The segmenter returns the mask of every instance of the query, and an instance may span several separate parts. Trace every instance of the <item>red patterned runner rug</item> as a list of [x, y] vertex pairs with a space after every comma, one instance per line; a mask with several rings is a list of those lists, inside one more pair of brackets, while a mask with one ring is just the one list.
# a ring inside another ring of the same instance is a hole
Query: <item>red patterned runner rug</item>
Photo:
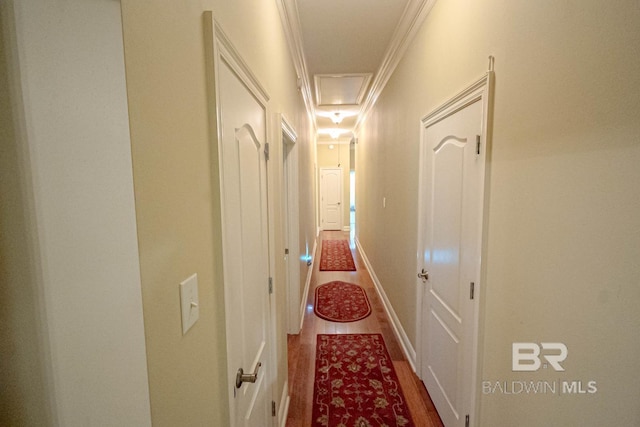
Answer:
[[369, 427], [373, 426], [404, 427], [414, 426], [394, 368], [381, 334], [348, 334], [332, 335], [318, 334], [317, 339], [316, 362], [312, 424], [313, 427]]
[[322, 248], [320, 266], [320, 271], [356, 271], [355, 265], [349, 246], [349, 242], [346, 240], [324, 240], [322, 243]]
[[355, 284], [339, 281], [333, 281], [317, 287], [315, 291], [315, 298], [314, 311], [316, 315], [323, 319], [335, 322], [351, 322], [360, 320], [365, 318], [371, 314], [371, 307], [365, 292], [363, 288]]

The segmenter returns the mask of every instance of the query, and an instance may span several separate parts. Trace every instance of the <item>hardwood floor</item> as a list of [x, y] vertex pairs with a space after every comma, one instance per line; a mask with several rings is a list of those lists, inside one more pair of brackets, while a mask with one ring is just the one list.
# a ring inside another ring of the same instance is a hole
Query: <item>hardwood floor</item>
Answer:
[[[312, 412], [316, 342], [316, 334], [365, 333], [379, 333], [383, 335], [389, 354], [392, 360], [415, 425], [421, 427], [437, 427], [443, 425], [423, 384], [413, 372], [402, 351], [393, 333], [391, 325], [369, 274], [357, 251], [352, 244], [352, 253], [358, 270], [353, 272], [342, 271], [338, 272], [318, 270], [321, 246], [319, 241], [311, 280], [303, 328], [300, 335], [288, 335], [289, 391], [291, 399], [286, 427], [308, 427], [312, 425]], [[313, 311], [314, 292], [317, 286], [334, 280], [339, 280], [358, 284], [365, 289], [372, 308], [372, 314], [366, 318], [356, 322], [342, 323], [331, 322], [317, 317]], [[349, 232], [322, 232], [319, 239], [349, 239]]]

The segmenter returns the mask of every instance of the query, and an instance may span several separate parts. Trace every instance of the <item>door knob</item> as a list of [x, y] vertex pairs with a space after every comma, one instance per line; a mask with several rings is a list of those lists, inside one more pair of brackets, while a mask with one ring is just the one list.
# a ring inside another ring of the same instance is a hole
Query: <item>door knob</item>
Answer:
[[417, 274], [417, 277], [423, 280], [423, 282], [425, 282], [429, 279], [429, 275], [428, 271], [427, 271], [423, 268], [421, 272]]
[[249, 374], [245, 374], [242, 368], [239, 368], [236, 377], [236, 388], [240, 388], [244, 382], [255, 383], [257, 379], [258, 373], [261, 366], [261, 362], [257, 362], [254, 373]]

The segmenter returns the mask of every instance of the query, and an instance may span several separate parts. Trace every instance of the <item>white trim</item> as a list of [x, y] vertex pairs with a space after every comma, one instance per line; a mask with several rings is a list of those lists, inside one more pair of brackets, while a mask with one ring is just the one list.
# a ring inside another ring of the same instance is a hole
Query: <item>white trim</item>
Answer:
[[376, 275], [370, 262], [358, 238], [356, 236], [356, 244], [364, 263], [368, 270], [377, 291], [382, 301], [385, 311], [389, 318], [394, 334], [398, 340], [403, 351], [414, 372], [416, 372], [416, 352], [403, 328], [399, 319], [394, 310], [392, 305], [385, 292], [380, 281]]
[[283, 114], [280, 114], [282, 132], [286, 134], [291, 143], [295, 143], [296, 142], [298, 137], [296, 132], [292, 125], [290, 123]]
[[305, 316], [306, 306], [312, 275], [314, 270], [315, 260], [315, 254], [316, 254], [319, 231], [314, 241], [312, 253], [311, 264], [308, 268], [305, 284], [300, 306], [300, 330], [302, 330], [303, 325]]
[[437, 0], [409, 0], [401, 17], [398, 25], [393, 35], [384, 57], [372, 83], [371, 88], [363, 104], [354, 129], [354, 134], [359, 133], [360, 127], [365, 121], [367, 116], [371, 110], [403, 56], [406, 50], [435, 4]]
[[485, 93], [486, 89], [489, 84], [490, 77], [494, 76], [492, 71], [487, 73], [444, 103], [425, 116], [421, 120], [421, 129], [429, 126], [449, 116], [471, 104], [487, 96]]
[[[266, 107], [269, 100], [269, 96], [264, 88], [248, 66], [222, 29], [220, 25], [215, 21], [211, 12], [205, 12], [205, 16], [210, 16], [215, 33], [215, 56], [224, 60], [227, 64], [240, 78], [248, 87], [251, 92], [257, 97], [260, 103]], [[207, 17], [207, 22], [210, 20]]]
[[[372, 77], [372, 73], [342, 73], [338, 74], [314, 74], [314, 82], [316, 98], [317, 103], [319, 107], [340, 105], [345, 106], [356, 106], [361, 104], [363, 99], [366, 94]], [[339, 104], [335, 103], [324, 103], [322, 100], [322, 94], [320, 88], [322, 79], [337, 78], [347, 78], [350, 77], [363, 78], [363, 81], [354, 103], [344, 102]]]
[[280, 399], [280, 403], [277, 414], [278, 414], [278, 421], [277, 423], [279, 427], [285, 427], [287, 419], [290, 402], [290, 397], [288, 394], [288, 381], [285, 381]]
[[[361, 106], [360, 113], [354, 128], [354, 134], [356, 134], [374, 105], [412, 40], [436, 2], [436, 0], [409, 0], [395, 30], [380, 66], [375, 74], [371, 87]], [[276, 0], [285, 34], [299, 80], [299, 85], [310, 120], [315, 131], [316, 128], [316, 109], [313, 101], [311, 85], [305, 57], [297, 6], [295, 0]]]
[[[286, 189], [286, 194], [283, 194], [282, 200], [283, 206], [285, 247], [289, 249], [286, 268], [286, 281], [287, 332], [294, 335], [301, 331], [296, 327], [300, 324], [298, 305], [300, 301], [299, 230], [298, 148], [296, 143], [297, 135], [292, 125], [282, 114], [276, 114], [277, 123], [274, 127], [277, 134], [274, 138], [282, 148], [282, 165], [283, 179], [281, 188]], [[286, 200], [286, 210], [284, 205]]]
[[276, 0], [276, 2], [280, 15], [285, 35], [297, 74], [298, 80], [298, 88], [300, 89], [309, 119], [315, 132], [316, 127], [315, 114], [315, 109], [306, 61], [304, 54], [299, 18], [296, 1], [294, 0]]

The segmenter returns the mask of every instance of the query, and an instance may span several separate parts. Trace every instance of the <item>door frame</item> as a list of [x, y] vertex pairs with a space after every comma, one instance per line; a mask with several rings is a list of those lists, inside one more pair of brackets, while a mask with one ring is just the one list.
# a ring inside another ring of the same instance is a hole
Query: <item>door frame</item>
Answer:
[[[424, 236], [427, 230], [426, 214], [431, 202], [426, 196], [427, 190], [424, 182], [430, 172], [429, 165], [425, 163], [426, 151], [425, 129], [430, 126], [454, 114], [469, 105], [479, 101], [482, 103], [482, 115], [480, 148], [483, 161], [481, 174], [484, 180], [480, 185], [480, 193], [481, 206], [480, 211], [481, 237], [479, 241], [477, 271], [478, 280], [475, 285], [473, 324], [472, 362], [471, 371], [471, 408], [469, 408], [470, 426], [477, 425], [479, 402], [480, 395], [477, 388], [481, 381], [482, 351], [484, 304], [486, 268], [488, 211], [490, 163], [489, 159], [492, 127], [494, 73], [491, 68], [486, 74], [440, 106], [422, 118], [420, 125], [418, 222], [416, 272], [421, 272], [427, 242]], [[418, 375], [421, 375], [423, 368], [422, 364], [425, 341], [425, 328], [423, 322], [423, 300], [428, 297], [425, 285], [419, 277], [416, 281], [417, 295], [417, 311], [416, 322], [417, 338], [416, 347], [417, 351], [416, 364]]]
[[286, 264], [285, 281], [287, 308], [287, 330], [289, 334], [299, 334], [301, 327], [301, 319], [300, 304], [301, 300], [300, 281], [299, 208], [298, 165], [298, 154], [297, 135], [291, 123], [279, 112], [276, 116], [276, 127], [279, 131], [278, 136], [283, 155], [283, 178], [282, 187], [284, 245], [289, 251]]
[[[223, 237], [225, 220], [224, 211], [225, 199], [222, 191], [221, 144], [222, 137], [220, 100], [218, 96], [218, 70], [222, 61], [227, 64], [258, 102], [265, 109], [265, 137], [268, 144], [272, 130], [269, 95], [248, 66], [216, 20], [213, 11], [205, 11], [203, 15], [205, 42], [205, 53], [210, 134], [212, 139], [212, 191], [214, 202], [213, 214], [215, 239], [215, 261], [219, 267], [214, 281], [223, 284], [225, 295], [229, 294], [228, 281], [224, 280], [224, 267], [225, 241]], [[262, 381], [267, 381], [268, 397], [272, 402], [278, 402], [276, 389], [279, 376], [277, 369], [276, 310], [275, 285], [274, 292], [269, 294], [269, 306], [267, 332], [269, 361], [263, 372], [268, 372]], [[270, 189], [274, 188], [274, 177], [272, 161], [266, 161], [267, 247], [268, 276], [273, 279], [275, 270], [275, 227], [274, 216], [275, 208], [273, 199], [270, 195]], [[237, 368], [229, 356], [230, 342], [228, 338], [231, 334], [230, 327], [234, 323], [233, 313], [225, 296], [224, 306], [225, 315], [227, 392], [230, 421], [230, 427], [240, 427], [235, 425], [235, 411], [234, 404], [235, 382], [229, 375]], [[276, 417], [270, 417], [266, 424], [272, 427], [277, 422]]]
[[326, 230], [324, 224], [325, 217], [324, 208], [324, 201], [323, 203], [324, 191], [323, 172], [330, 170], [335, 170], [340, 172], [340, 181], [339, 185], [340, 193], [340, 210], [339, 214], [340, 222], [339, 231], [343, 231], [344, 223], [344, 183], [343, 168], [327, 167], [321, 167], [319, 171], [319, 197], [321, 200], [319, 201], [320, 213], [320, 225], [321, 230]]

